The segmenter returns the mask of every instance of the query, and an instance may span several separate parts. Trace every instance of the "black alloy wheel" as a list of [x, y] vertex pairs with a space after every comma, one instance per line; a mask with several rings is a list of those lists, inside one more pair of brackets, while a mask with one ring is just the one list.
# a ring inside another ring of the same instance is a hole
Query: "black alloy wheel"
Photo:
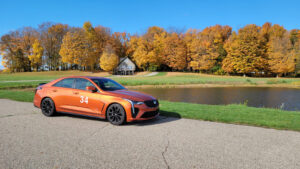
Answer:
[[107, 110], [107, 118], [110, 123], [114, 125], [120, 125], [124, 123], [126, 118], [125, 111], [123, 107], [119, 104], [113, 104], [109, 106]]
[[47, 98], [46, 98], [42, 100], [41, 107], [42, 112], [44, 115], [49, 117], [54, 115], [56, 112], [55, 106], [53, 101], [51, 100], [53, 99]]

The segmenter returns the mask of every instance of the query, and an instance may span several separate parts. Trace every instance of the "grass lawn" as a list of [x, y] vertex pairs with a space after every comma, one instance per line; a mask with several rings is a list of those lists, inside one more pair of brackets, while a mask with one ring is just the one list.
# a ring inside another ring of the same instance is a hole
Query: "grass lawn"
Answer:
[[[219, 76], [202, 74], [194, 73], [177, 73], [173, 76], [172, 73], [163, 72], [159, 72], [157, 75], [148, 77], [143, 76], [121, 77], [110, 76], [109, 74], [105, 73], [95, 73], [75, 71], [62, 71], [58, 72], [30, 72], [20, 73], [6, 74], [4, 73], [0, 74], [0, 89], [21, 88], [25, 88], [36, 87], [39, 83], [46, 82], [65, 76], [78, 75], [99, 76], [103, 76], [111, 78], [126, 86], [152, 85], [174, 85], [197, 84], [215, 84], [236, 85], [234, 86], [243, 85], [250, 85], [254, 86], [259, 85], [271, 85], [276, 84], [289, 85], [294, 86], [299, 84], [300, 79], [296, 78], [257, 78], [230, 76]], [[25, 80], [40, 80], [38, 81], [32, 81], [30, 82]], [[8, 82], [12, 80], [14, 82]]]
[[[249, 107], [245, 105], [239, 105], [235, 104], [229, 105], [207, 105], [187, 103], [175, 102], [164, 101], [160, 101], [161, 114], [165, 116], [169, 116], [182, 118], [195, 119], [210, 121], [229, 123], [236, 124], [240, 124], [265, 127], [269, 128], [293, 130], [300, 131], [300, 112], [296, 111], [286, 111], [277, 109], [265, 108], [259, 108]], [[0, 90], [0, 98], [5, 98], [19, 101], [32, 102], [34, 94], [33, 92], [23, 91]]]

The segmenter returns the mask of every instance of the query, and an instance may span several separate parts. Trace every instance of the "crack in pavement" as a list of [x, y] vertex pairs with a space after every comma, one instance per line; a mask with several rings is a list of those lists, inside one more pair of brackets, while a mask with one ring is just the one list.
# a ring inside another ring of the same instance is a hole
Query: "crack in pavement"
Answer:
[[80, 139], [79, 138], [78, 145], [81, 145], [82, 141], [83, 141], [94, 136], [95, 135], [100, 131], [101, 131], [105, 128], [110, 125], [109, 123], [107, 124], [103, 126], [102, 126], [92, 133], [87, 136], [88, 137], [84, 137]]
[[167, 137], [167, 145], [165, 147], [164, 151], [161, 153], [165, 164], [167, 167], [167, 169], [170, 169], [170, 167], [165, 157], [165, 153], [168, 151], [169, 145], [170, 144], [168, 134], [169, 136], [169, 132], [168, 130]]
[[22, 114], [14, 114], [16, 115], [12, 114], [11, 114], [0, 116], [0, 118], [4, 118], [18, 116], [27, 116], [28, 115], [39, 114], [36, 112], [32, 113]]

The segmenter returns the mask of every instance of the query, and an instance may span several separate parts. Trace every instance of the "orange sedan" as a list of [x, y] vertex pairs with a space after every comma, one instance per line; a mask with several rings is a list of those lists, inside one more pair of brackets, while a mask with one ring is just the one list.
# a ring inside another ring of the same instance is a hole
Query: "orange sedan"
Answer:
[[159, 104], [158, 100], [151, 96], [137, 92], [127, 90], [127, 89], [118, 83], [108, 78], [80, 76], [73, 76], [58, 79], [46, 84], [40, 85], [36, 90], [34, 100], [34, 105], [39, 108], [41, 108], [42, 113], [46, 116], [53, 116], [54, 114], [59, 112], [63, 113], [78, 114], [106, 119], [111, 123], [115, 125], [120, 125], [124, 123], [139, 120], [146, 120], [154, 118], [159, 115]]

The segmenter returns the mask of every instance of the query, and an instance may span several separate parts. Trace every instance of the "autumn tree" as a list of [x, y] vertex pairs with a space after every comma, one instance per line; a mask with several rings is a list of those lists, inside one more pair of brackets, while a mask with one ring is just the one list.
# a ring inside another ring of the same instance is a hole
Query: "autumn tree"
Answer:
[[100, 51], [102, 52], [99, 46], [98, 41], [97, 33], [93, 27], [90, 22], [85, 22], [83, 26], [83, 29], [79, 28], [74, 28], [72, 29], [64, 36], [62, 46], [61, 44], [61, 49], [59, 53], [62, 57], [62, 61], [66, 63], [72, 64], [76, 64], [78, 65], [85, 70], [87, 69], [93, 71], [99, 61]]
[[292, 49], [292, 44], [290, 40], [288, 32], [283, 27], [276, 24], [274, 25], [273, 25], [270, 32], [270, 36], [268, 44], [268, 62], [271, 72], [277, 74], [277, 75], [286, 74], [294, 71], [295, 67], [295, 57], [294, 52]]
[[111, 46], [107, 46], [102, 55], [100, 59], [100, 66], [103, 70], [108, 71], [110, 72], [114, 70], [118, 64], [119, 62], [119, 58], [114, 52]]
[[130, 52], [129, 53], [129, 48], [130, 34], [129, 34], [125, 32], [114, 32], [111, 37], [108, 43], [111, 45], [117, 56], [118, 55], [120, 57], [124, 57], [129, 56]]
[[290, 39], [292, 47], [292, 50], [295, 55], [295, 72], [298, 73], [299, 73], [300, 67], [300, 30], [296, 29], [290, 31]]
[[97, 26], [93, 29], [95, 30], [95, 34], [96, 38], [95, 39], [96, 41], [94, 45], [96, 51], [98, 56], [101, 56], [106, 46], [108, 45], [111, 38], [111, 32], [110, 28], [105, 27], [101, 26]]
[[17, 30], [19, 31], [14, 31], [1, 37], [1, 42], [0, 49], [3, 56], [4, 64], [4, 66], [12, 72], [29, 71], [31, 71], [31, 65], [30, 61], [28, 57], [30, 54], [31, 47], [35, 40], [37, 36], [37, 34], [36, 30], [30, 27], [26, 27], [24, 28]]
[[231, 73], [239, 73], [246, 74], [254, 72], [266, 71], [267, 65], [268, 60], [266, 54], [266, 46], [264, 45], [264, 41], [262, 37], [261, 28], [253, 24], [251, 24], [239, 29], [238, 34], [234, 33], [228, 42], [226, 43], [225, 48], [228, 54], [226, 58], [222, 61], [222, 67], [226, 72]]
[[58, 70], [58, 69], [60, 65], [62, 69], [63, 68], [67, 65], [64, 65], [61, 61], [61, 55], [59, 54], [63, 38], [69, 30], [69, 26], [65, 24], [59, 24], [61, 23], [56, 24], [48, 23], [44, 23], [39, 26], [39, 28], [41, 43], [44, 49], [44, 53], [46, 57], [46, 63], [50, 70]]
[[88, 69], [93, 71], [96, 65], [94, 65], [98, 62], [99, 58], [99, 54], [97, 50], [97, 38], [95, 30], [90, 22], [85, 22], [83, 26], [83, 28], [85, 36], [82, 40], [84, 41], [85, 45], [85, 53], [88, 65]]
[[[138, 66], [140, 68], [144, 70], [155, 70], [159, 68], [163, 62], [163, 50], [162, 52], [163, 47], [161, 45], [162, 39], [166, 36], [166, 32], [162, 28], [156, 27], [150, 27], [145, 35], [134, 40], [137, 45], [132, 57]], [[132, 42], [129, 43], [132, 44]]]
[[36, 68], [36, 71], [38, 71], [38, 68], [41, 66], [42, 62], [42, 58], [44, 51], [44, 50], [39, 41], [36, 39], [32, 46], [32, 53], [33, 54], [29, 55], [29, 60], [31, 61], [31, 65]]
[[227, 54], [224, 48], [224, 44], [231, 34], [231, 27], [227, 26], [224, 26], [217, 25], [210, 27], [206, 28], [201, 32], [196, 33], [194, 38], [193, 38], [189, 44], [191, 58], [190, 67], [192, 67], [194, 71], [195, 70], [200, 70], [207, 71], [212, 70], [213, 67], [217, 66], [219, 67], [215, 69], [219, 69], [222, 61], [226, 55]]
[[191, 60], [194, 50], [194, 45], [192, 44], [196, 43], [194, 41], [198, 38], [199, 30], [193, 29], [188, 30], [184, 35], [184, 38], [183, 39], [185, 43], [186, 47], [186, 61], [188, 65], [189, 68], [191, 68], [190, 64]]
[[164, 59], [164, 63], [168, 66], [174, 70], [183, 70], [187, 68], [187, 58], [186, 60], [187, 54], [187, 50], [186, 45], [183, 39], [176, 33], [172, 33], [172, 34], [165, 38], [164, 42], [163, 40], [164, 45], [163, 47]]
[[83, 30], [79, 28], [74, 28], [64, 36], [62, 46], [61, 44], [61, 49], [59, 53], [62, 57], [62, 62], [71, 64], [75, 64], [80, 65], [82, 69], [85, 69], [85, 66], [89, 65], [88, 62], [88, 57], [86, 52], [86, 48], [88, 48], [87, 44], [85, 42], [85, 34]]
[[1, 38], [1, 54], [3, 58], [2, 59], [2, 63], [6, 70], [12, 72], [20, 71], [20, 70], [22, 66], [23, 54], [19, 55], [18, 48], [18, 32], [12, 32], [9, 34], [3, 35]]

